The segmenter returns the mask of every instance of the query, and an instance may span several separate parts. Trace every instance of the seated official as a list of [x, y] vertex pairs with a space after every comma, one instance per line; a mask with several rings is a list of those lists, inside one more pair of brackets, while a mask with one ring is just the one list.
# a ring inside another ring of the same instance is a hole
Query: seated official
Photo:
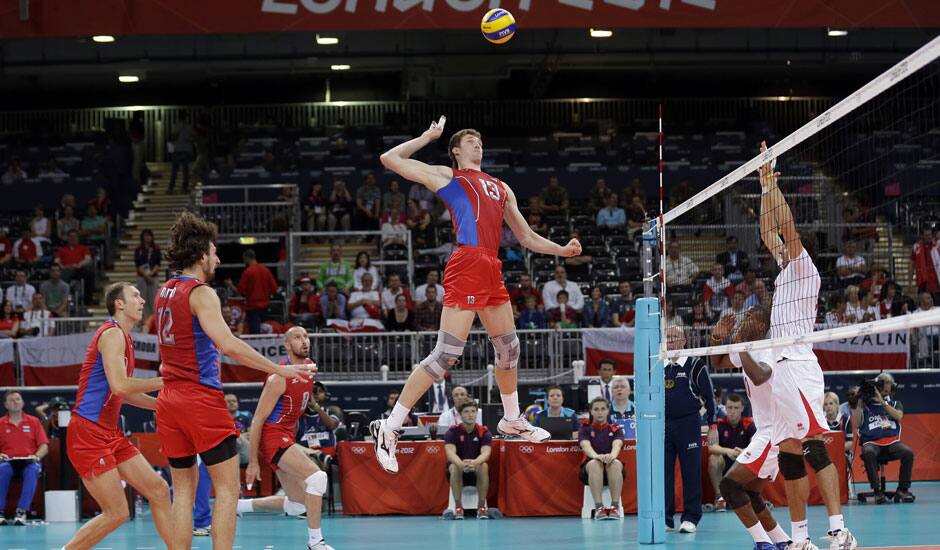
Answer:
[[554, 418], [558, 417], [568, 419], [571, 424], [571, 430], [573, 435], [578, 432], [580, 425], [577, 414], [574, 410], [563, 406], [564, 400], [564, 394], [562, 388], [556, 385], [552, 385], [547, 387], [547, 407], [536, 415], [534, 425], [540, 427], [540, 422], [545, 418]]
[[756, 427], [751, 418], [743, 418], [744, 400], [739, 394], [729, 393], [726, 399], [725, 406], [726, 416], [717, 421], [717, 438], [713, 435], [709, 445], [709, 473], [716, 497], [715, 507], [717, 511], [726, 509], [726, 504], [720, 493], [719, 485], [724, 475], [732, 466], [740, 453], [747, 448], [756, 432]]
[[[451, 394], [453, 406], [440, 414], [438, 420], [438, 433], [444, 434], [451, 427], [459, 424], [462, 422], [459, 410], [459, 405], [467, 400], [474, 401], [469, 395], [468, 389], [464, 386], [456, 385], [452, 387]], [[483, 424], [482, 413], [478, 408], [476, 419], [477, 424]]]
[[14, 391], [6, 392], [4, 403], [8, 414], [0, 419], [0, 525], [7, 524], [3, 514], [11, 480], [15, 475], [22, 477], [22, 488], [15, 512], [13, 525], [26, 525], [27, 513], [32, 502], [41, 472], [41, 462], [48, 452], [48, 439], [40, 421], [37, 417], [23, 413], [24, 402], [21, 393]]
[[476, 421], [478, 408], [472, 400], [466, 399], [458, 407], [462, 423], [449, 428], [444, 436], [445, 450], [447, 461], [447, 474], [455, 502], [454, 519], [463, 519], [464, 511], [461, 500], [464, 485], [475, 485], [478, 491], [479, 499], [477, 519], [489, 519], [486, 498], [489, 486], [489, 469], [488, 462], [492, 448], [492, 437], [488, 429]]
[[824, 397], [824, 410], [829, 430], [843, 432], [845, 439], [844, 448], [847, 460], [847, 469], [851, 467], [852, 459], [852, 453], [854, 445], [854, 435], [850, 415], [845, 416], [841, 410], [838, 395], [833, 392], [827, 392]]
[[624, 439], [635, 439], [636, 433], [635, 405], [630, 398], [631, 390], [628, 378], [624, 376], [615, 376], [610, 383], [610, 389], [611, 397], [610, 402], [611, 408], [609, 418], [610, 422], [620, 427], [623, 432]]
[[[589, 485], [596, 509], [594, 520], [620, 519], [619, 506], [625, 472], [624, 466], [618, 458], [624, 443], [622, 430], [616, 425], [608, 422], [609, 408], [607, 400], [602, 397], [597, 397], [590, 402], [591, 422], [581, 426], [578, 437], [579, 443], [584, 453], [584, 458], [579, 470], [579, 477], [583, 483]], [[602, 495], [604, 485], [608, 485], [611, 496], [611, 507], [604, 507]]]
[[901, 442], [901, 421], [904, 415], [902, 403], [893, 397], [895, 386], [893, 376], [888, 373], [881, 373], [870, 386], [861, 388], [859, 401], [852, 412], [852, 421], [859, 437], [862, 458], [869, 481], [874, 492], [876, 502], [880, 504], [886, 501], [880, 482], [878, 471], [878, 461], [900, 460], [900, 468], [896, 495], [904, 502], [914, 502], [914, 497], [910, 492], [914, 455], [913, 450]]

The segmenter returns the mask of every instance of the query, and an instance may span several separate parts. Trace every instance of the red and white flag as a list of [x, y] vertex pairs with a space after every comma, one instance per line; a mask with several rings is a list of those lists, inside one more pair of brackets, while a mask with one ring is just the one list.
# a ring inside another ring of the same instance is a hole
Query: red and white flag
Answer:
[[634, 367], [634, 341], [635, 329], [630, 327], [623, 327], [619, 328], [608, 328], [590, 329], [582, 331], [582, 340], [585, 362], [585, 376], [597, 376], [599, 363], [606, 358], [614, 361], [616, 366], [616, 373], [620, 375], [632, 375]]
[[9, 339], [4, 339], [0, 341], [0, 386], [13, 386], [17, 385], [14, 361], [14, 341]]
[[814, 350], [822, 369], [827, 371], [842, 370], [871, 370], [904, 369], [908, 368], [910, 341], [910, 334], [906, 331], [859, 336], [852, 338], [814, 344]]

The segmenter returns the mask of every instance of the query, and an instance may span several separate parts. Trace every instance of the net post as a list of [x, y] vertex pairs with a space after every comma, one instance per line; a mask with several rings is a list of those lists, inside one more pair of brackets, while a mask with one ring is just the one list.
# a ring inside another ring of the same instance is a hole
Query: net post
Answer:
[[665, 544], [664, 445], [664, 387], [663, 361], [659, 358], [660, 340], [660, 318], [659, 299], [652, 297], [637, 299], [634, 357], [635, 384], [634, 389], [637, 414], [637, 438], [636, 442], [638, 513], [638, 543], [643, 544]]

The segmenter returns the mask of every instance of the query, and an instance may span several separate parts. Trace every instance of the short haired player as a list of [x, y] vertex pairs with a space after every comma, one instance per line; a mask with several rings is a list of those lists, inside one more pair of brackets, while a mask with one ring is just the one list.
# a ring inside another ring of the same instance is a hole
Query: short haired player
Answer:
[[124, 402], [149, 410], [155, 410], [155, 398], [145, 394], [163, 389], [163, 378], [133, 378], [135, 359], [130, 332], [143, 316], [144, 299], [137, 288], [124, 281], [109, 286], [105, 292], [105, 301], [110, 318], [97, 329], [87, 349], [79, 377], [77, 397], [67, 435], [67, 454], [87, 490], [101, 507], [102, 513], [83, 525], [65, 546], [67, 550], [92, 548], [128, 519], [129, 511], [122, 480], [127, 482], [149, 501], [155, 525], [160, 536], [165, 542], [169, 540], [170, 526], [170, 500], [168, 485], [154, 470], [119, 428], [120, 412]]
[[504, 414], [496, 429], [504, 435], [519, 436], [531, 442], [544, 442], [551, 435], [543, 429], [532, 426], [520, 413], [517, 390], [517, 365], [520, 354], [520, 343], [515, 331], [512, 308], [504, 283], [498, 253], [503, 221], [507, 224], [522, 246], [539, 253], [568, 257], [580, 255], [581, 244], [575, 238], [562, 246], [541, 237], [532, 230], [520, 212], [515, 195], [504, 182], [481, 171], [483, 144], [481, 134], [473, 129], [460, 130], [451, 137], [447, 148], [453, 166], [433, 166], [410, 158], [413, 154], [441, 137], [446, 119], [442, 117], [420, 136], [397, 146], [382, 155], [380, 159], [386, 168], [433, 191], [449, 210], [453, 223], [457, 247], [447, 263], [444, 276], [444, 305], [436, 347], [410, 376], [390, 417], [385, 420], [374, 421], [370, 426], [375, 442], [376, 457], [385, 471], [398, 472], [398, 465], [395, 453], [399, 430], [411, 407], [421, 399], [433, 382], [441, 380], [462, 355], [471, 326], [478, 315], [486, 330], [496, 353], [496, 380], [502, 399]]
[[[726, 503], [736, 514], [754, 540], [754, 550], [786, 550], [791, 543], [789, 536], [778, 524], [765, 505], [762, 495], [763, 488], [778, 475], [778, 448], [771, 443], [775, 413], [775, 405], [772, 387], [773, 369], [773, 353], [769, 350], [753, 351], [712, 356], [713, 365], [717, 368], [743, 367], [745, 388], [751, 405], [753, 420], [757, 429], [749, 444], [738, 456], [719, 484], [719, 490]], [[766, 337], [770, 322], [770, 309], [761, 305], [756, 305], [745, 311], [740, 322], [735, 327], [735, 316], [727, 316], [718, 321], [712, 331], [712, 345], [718, 345], [729, 338], [736, 343], [762, 339]]]
[[[776, 361], [772, 386], [776, 407], [776, 411], [772, 443], [779, 446], [778, 460], [780, 471], [784, 477], [792, 526], [793, 550], [816, 549], [809, 536], [806, 515], [809, 486], [805, 463], [809, 463], [816, 473], [817, 483], [829, 515], [830, 550], [854, 550], [858, 542], [845, 527], [840, 502], [838, 473], [827, 452], [822, 436], [828, 426], [823, 410], [825, 388], [822, 371], [811, 344], [795, 343], [784, 347], [774, 348]], [[781, 270], [775, 280], [770, 323], [770, 338], [801, 336], [814, 332], [821, 281], [817, 268], [802, 243], [789, 207], [777, 184], [779, 173], [775, 172], [773, 159], [758, 168], [762, 190], [760, 210], [760, 231], [763, 242], [777, 262]], [[762, 153], [767, 151], [766, 143], [761, 143]]]
[[[254, 482], [261, 479], [258, 459], [259, 453], [275, 472], [285, 492], [285, 496], [254, 500], [240, 500], [238, 504], [239, 513], [268, 510], [289, 512], [298, 505], [306, 507], [308, 530], [307, 550], [333, 550], [323, 539], [320, 526], [322, 498], [327, 489], [328, 477], [308, 456], [303, 447], [294, 441], [298, 418], [303, 414], [313, 391], [313, 378], [286, 379], [274, 373], [266, 380], [253, 417], [249, 434], [250, 449], [246, 480], [249, 490]], [[292, 327], [285, 335], [285, 346], [289, 354], [284, 364], [314, 364], [309, 358], [310, 341], [306, 331], [303, 327]]]
[[188, 211], [178, 216], [170, 231], [170, 245], [166, 253], [170, 266], [177, 274], [168, 280], [159, 291], [155, 307], [164, 388], [156, 399], [157, 429], [161, 443], [161, 452], [168, 457], [174, 489], [171, 550], [190, 550], [192, 535], [192, 510], [198, 478], [197, 453], [207, 467], [215, 494], [211, 531], [214, 549], [231, 549], [234, 540], [237, 500], [240, 488], [236, 442], [238, 431], [225, 403], [220, 376], [220, 359], [222, 352], [246, 367], [290, 378], [303, 377], [308, 367], [275, 365], [233, 334], [222, 316], [219, 297], [209, 284], [220, 261], [216, 253], [217, 227]]

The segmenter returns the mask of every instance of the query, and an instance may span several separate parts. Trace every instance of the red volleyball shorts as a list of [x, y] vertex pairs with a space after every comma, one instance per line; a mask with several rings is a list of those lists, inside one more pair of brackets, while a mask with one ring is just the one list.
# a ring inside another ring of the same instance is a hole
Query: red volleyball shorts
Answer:
[[120, 464], [140, 454], [137, 448], [117, 429], [107, 429], [76, 414], [72, 414], [68, 427], [66, 448], [68, 457], [81, 478], [100, 475], [116, 467]]
[[481, 310], [489, 306], [497, 306], [509, 301], [509, 295], [505, 287], [501, 268], [503, 263], [498, 259], [497, 251], [480, 247], [460, 246], [451, 256], [446, 266], [443, 279], [444, 295], [443, 306], [469, 310]]
[[259, 452], [264, 461], [269, 464], [274, 471], [278, 469], [275, 460], [282, 452], [294, 444], [293, 433], [285, 430], [276, 428], [265, 423], [262, 430], [261, 439], [259, 446]]
[[193, 383], [176, 383], [164, 387], [157, 396], [156, 407], [157, 431], [159, 435], [161, 453], [168, 458], [184, 458], [208, 451], [232, 435], [239, 436], [239, 431], [227, 409], [222, 391]]

